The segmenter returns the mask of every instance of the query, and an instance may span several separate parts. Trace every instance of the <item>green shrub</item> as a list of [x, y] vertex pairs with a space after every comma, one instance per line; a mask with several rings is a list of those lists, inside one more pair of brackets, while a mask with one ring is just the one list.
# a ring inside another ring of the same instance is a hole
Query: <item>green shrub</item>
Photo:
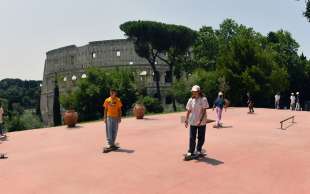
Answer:
[[147, 96], [143, 98], [143, 103], [145, 107], [147, 112], [152, 113], [162, 113], [164, 109], [163, 110], [163, 106], [162, 106], [160, 101], [158, 99], [150, 97], [151, 96]]
[[5, 129], [10, 132], [14, 131], [18, 131], [31, 129], [42, 128], [43, 126], [43, 124], [38, 116], [34, 114], [30, 111], [25, 111], [22, 115], [18, 115], [12, 116], [13, 117], [9, 120], [10, 119], [6, 119], [5, 124]]

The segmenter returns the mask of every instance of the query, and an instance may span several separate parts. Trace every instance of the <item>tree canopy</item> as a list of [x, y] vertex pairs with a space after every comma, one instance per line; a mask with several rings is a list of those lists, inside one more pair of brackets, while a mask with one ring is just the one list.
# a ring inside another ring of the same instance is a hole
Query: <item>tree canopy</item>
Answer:
[[196, 32], [187, 27], [178, 25], [167, 24], [159, 22], [149, 21], [130, 21], [120, 25], [120, 28], [125, 34], [128, 38], [134, 41], [136, 51], [139, 56], [145, 58], [150, 64], [155, 74], [154, 74], [157, 86], [157, 93], [160, 100], [161, 97], [160, 92], [159, 79], [159, 75], [155, 72], [157, 72], [156, 63], [158, 59], [165, 62], [169, 65], [171, 76], [174, 71], [173, 68], [176, 64], [178, 57], [184, 56], [189, 50], [189, 49], [194, 43], [196, 39]]
[[282, 93], [284, 103], [288, 103], [288, 95], [292, 92], [300, 92], [303, 99], [310, 99], [310, 91], [309, 62], [303, 54], [298, 54], [299, 45], [288, 31], [281, 30], [269, 33], [265, 36], [251, 28], [241, 25], [230, 19], [224, 20], [219, 29], [213, 29], [212, 27], [204, 26], [199, 30], [197, 40], [192, 49], [191, 70], [187, 71], [182, 65], [181, 68], [190, 75], [174, 84], [173, 89], [177, 99], [180, 103], [184, 103], [185, 95], [189, 96], [189, 91], [184, 91], [184, 87], [190, 88], [186, 83], [200, 84], [206, 93], [206, 95], [212, 99], [216, 97], [216, 91], [224, 91], [226, 96], [230, 99], [233, 105], [239, 106], [245, 104], [244, 98], [246, 93], [249, 92], [253, 95], [257, 106], [266, 107], [272, 106], [274, 94], [278, 92]]
[[304, 15], [308, 20], [310, 23], [310, 1], [308, 0], [306, 2], [306, 12], [305, 10]]
[[133, 103], [137, 101], [137, 90], [135, 82], [135, 72], [124, 69], [106, 70], [95, 68], [89, 68], [87, 71], [87, 78], [79, 80], [77, 83], [77, 87], [71, 92], [60, 97], [60, 100], [63, 107], [67, 109], [73, 108], [79, 113], [81, 121], [87, 121], [94, 120], [98, 119], [102, 117], [103, 109], [103, 103], [106, 98], [109, 97], [109, 92], [111, 88], [116, 89], [119, 93], [119, 95], [123, 102], [123, 110], [124, 114], [128, 113], [132, 107]]

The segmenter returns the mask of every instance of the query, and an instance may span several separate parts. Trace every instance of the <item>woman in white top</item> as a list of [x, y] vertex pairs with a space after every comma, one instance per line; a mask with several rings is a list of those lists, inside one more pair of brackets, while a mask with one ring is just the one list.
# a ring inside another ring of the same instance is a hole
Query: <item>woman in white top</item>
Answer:
[[[209, 108], [209, 104], [207, 99], [202, 93], [199, 86], [195, 85], [196, 86], [193, 86], [191, 91], [193, 96], [189, 99], [186, 107], [187, 111], [185, 123], [185, 125], [186, 129], [189, 125], [190, 127], [190, 135], [189, 148], [188, 152], [185, 157], [185, 160], [190, 160], [197, 156], [201, 156], [202, 152], [202, 148], [205, 141], [205, 137], [207, 118], [206, 109]], [[196, 148], [196, 143], [197, 133], [198, 135], [198, 141], [197, 146]], [[195, 150], [197, 151], [195, 155]]]

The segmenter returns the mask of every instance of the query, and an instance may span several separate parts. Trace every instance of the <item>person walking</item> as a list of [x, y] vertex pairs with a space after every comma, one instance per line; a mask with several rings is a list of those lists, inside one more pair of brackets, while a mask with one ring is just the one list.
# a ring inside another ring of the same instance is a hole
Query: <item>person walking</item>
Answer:
[[248, 103], [249, 112], [247, 113], [251, 114], [254, 113], [254, 101], [252, 97], [248, 91], [247, 93], [247, 105]]
[[5, 114], [4, 109], [1, 102], [0, 103], [0, 138], [4, 138], [5, 137], [4, 128], [4, 112]]
[[300, 103], [300, 97], [299, 92], [296, 92], [296, 104], [295, 111], [300, 111], [301, 110]]
[[295, 105], [297, 104], [295, 104], [296, 102], [296, 98], [294, 94], [295, 93], [291, 93], [290, 100], [290, 110], [293, 110], [291, 111], [295, 110]]
[[[1, 102], [0, 103], [0, 139], [1, 139], [6, 137], [4, 133], [4, 109]], [[4, 153], [0, 153], [0, 159], [4, 159], [6, 158], [6, 154]]]
[[[209, 108], [209, 104], [207, 99], [203, 94], [199, 86], [196, 85], [191, 88], [192, 96], [188, 101], [186, 106], [187, 114], [186, 112], [185, 126], [186, 128], [190, 127], [189, 148], [187, 153], [185, 156], [184, 160], [186, 161], [191, 160], [198, 156], [199, 157], [203, 155], [202, 150], [205, 140], [206, 127], [207, 119], [207, 108]], [[198, 142], [196, 145], [196, 141], [197, 135], [198, 133]], [[196, 154], [195, 152], [196, 149]]]
[[277, 93], [275, 96], [275, 109], [280, 109], [280, 97], [281, 99], [280, 93]]
[[104, 103], [104, 121], [106, 125], [106, 132], [107, 142], [106, 146], [103, 151], [105, 153], [115, 150], [119, 148], [119, 146], [116, 142], [116, 141], [118, 130], [119, 123], [121, 123], [121, 119], [122, 113], [121, 109], [123, 105], [122, 104], [121, 100], [117, 96], [117, 91], [111, 88], [110, 93], [110, 97], [105, 100]]
[[221, 121], [222, 117], [223, 108], [225, 108], [225, 113], [226, 111], [226, 107], [227, 109], [226, 103], [224, 99], [223, 94], [224, 93], [220, 92], [219, 91], [218, 96], [214, 103], [213, 108], [213, 112], [215, 108], [216, 112], [217, 118], [216, 122], [216, 125], [213, 127], [218, 128], [222, 127]]

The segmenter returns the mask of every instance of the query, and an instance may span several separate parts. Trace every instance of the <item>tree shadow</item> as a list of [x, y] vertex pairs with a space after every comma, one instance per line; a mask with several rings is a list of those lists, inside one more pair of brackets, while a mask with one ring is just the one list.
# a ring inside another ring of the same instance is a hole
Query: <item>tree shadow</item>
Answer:
[[204, 162], [213, 166], [217, 166], [223, 164], [224, 164], [224, 162], [216, 159], [212, 158], [206, 156], [206, 157], [201, 158], [196, 161], [199, 162]]
[[135, 150], [127, 149], [120, 148], [120, 149], [113, 151], [116, 152], [123, 153], [132, 154], [136, 151]]

